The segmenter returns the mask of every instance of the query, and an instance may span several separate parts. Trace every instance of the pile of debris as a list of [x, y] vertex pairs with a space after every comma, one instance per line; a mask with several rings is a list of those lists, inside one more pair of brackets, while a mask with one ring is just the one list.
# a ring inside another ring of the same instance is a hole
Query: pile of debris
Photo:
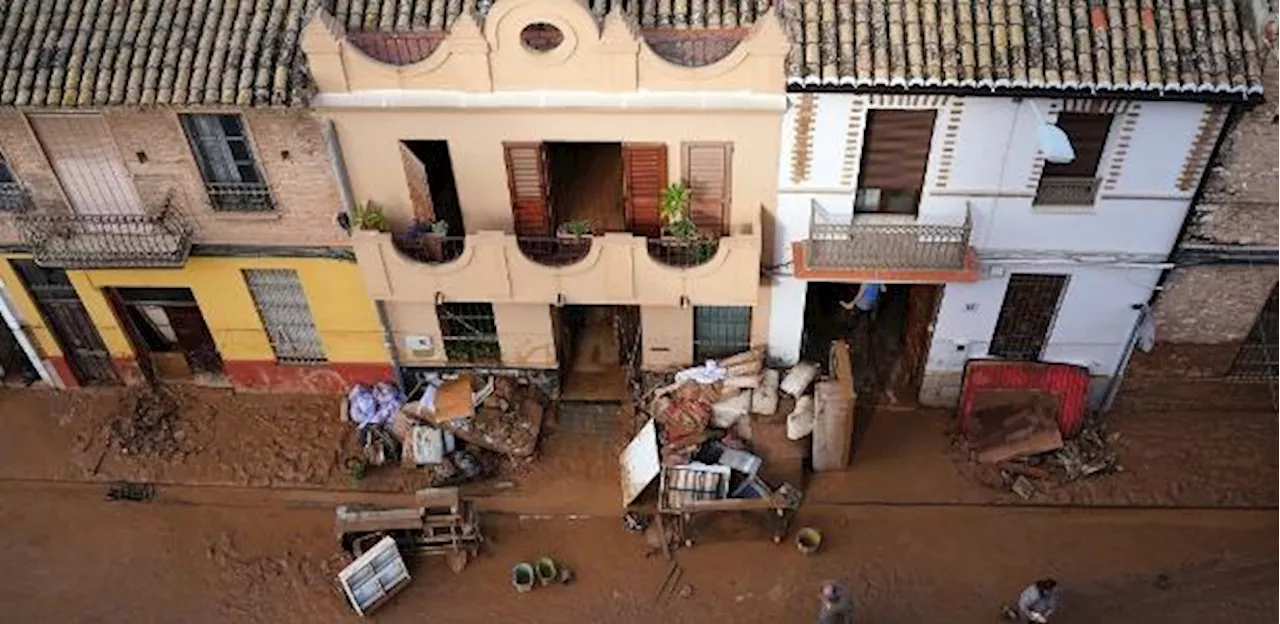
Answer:
[[496, 376], [481, 381], [469, 371], [460, 374], [432, 376], [413, 391], [410, 401], [394, 386], [385, 383], [351, 388], [344, 409], [344, 417], [357, 423], [366, 464], [376, 466], [398, 461], [404, 466], [424, 469], [430, 474], [432, 485], [440, 486], [473, 481], [493, 471], [496, 463], [489, 456], [493, 453], [526, 460], [535, 453], [542, 422], [545, 398], [540, 388], [524, 379]]
[[1035, 390], [1002, 390], [985, 392], [977, 397], [967, 427], [967, 435], [960, 439], [961, 446], [971, 460], [999, 471], [999, 482], [988, 484], [1009, 489], [1025, 500], [1040, 491], [1033, 483], [1058, 484], [1123, 470], [1110, 446], [1120, 435], [1107, 432], [1103, 421], [1097, 417], [1087, 418], [1076, 436], [1066, 439], [1062, 436], [1058, 416], [1060, 407], [1057, 399], [1047, 392]]
[[179, 402], [167, 389], [156, 387], [146, 387], [130, 393], [125, 399], [121, 410], [117, 411], [108, 427], [111, 442], [125, 455], [166, 460], [177, 458], [185, 451], [186, 434], [182, 429]]

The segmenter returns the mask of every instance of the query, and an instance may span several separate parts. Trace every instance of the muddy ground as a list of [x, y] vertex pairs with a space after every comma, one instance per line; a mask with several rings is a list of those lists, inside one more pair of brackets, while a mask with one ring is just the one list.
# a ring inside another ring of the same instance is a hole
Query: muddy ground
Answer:
[[[1036, 575], [1053, 574], [1067, 587], [1057, 624], [1120, 622], [1163, 624], [1259, 624], [1276, 620], [1276, 518], [1273, 512], [1148, 510], [1044, 510], [950, 507], [826, 507], [805, 512], [799, 522], [825, 531], [824, 547], [816, 556], [802, 556], [790, 544], [774, 545], [750, 519], [728, 517], [699, 532], [697, 546], [675, 553], [682, 572], [675, 595], [654, 599], [670, 565], [660, 557], [645, 558], [643, 540], [622, 530], [616, 518], [537, 519], [487, 515], [483, 522], [491, 539], [487, 553], [456, 576], [437, 559], [415, 565], [413, 583], [376, 615], [379, 622], [806, 622], [814, 617], [813, 591], [823, 578], [843, 578], [853, 587], [867, 622], [999, 622], [996, 608]], [[105, 502], [85, 491], [49, 492], [10, 484], [0, 488], [0, 532], [8, 536], [0, 598], [7, 622], [270, 622], [274, 624], [357, 621], [330, 582], [339, 566], [330, 509], [120, 502]], [[507, 577], [512, 564], [549, 553], [575, 570], [577, 582], [517, 596]], [[1163, 590], [1155, 580], [1161, 573], [1169, 578]]]

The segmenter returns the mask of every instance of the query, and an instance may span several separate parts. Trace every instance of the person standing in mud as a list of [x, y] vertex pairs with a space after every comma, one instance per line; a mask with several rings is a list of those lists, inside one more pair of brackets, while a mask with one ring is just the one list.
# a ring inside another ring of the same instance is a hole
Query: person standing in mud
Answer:
[[816, 622], [820, 624], [853, 624], [854, 620], [855, 606], [851, 591], [845, 586], [835, 581], [828, 580], [822, 584], [819, 597], [820, 604]]
[[1006, 617], [1017, 620], [1021, 624], [1045, 624], [1058, 606], [1060, 590], [1055, 579], [1045, 578], [1037, 581], [1023, 590], [1018, 599], [1015, 612], [1011, 609], [1006, 609]]

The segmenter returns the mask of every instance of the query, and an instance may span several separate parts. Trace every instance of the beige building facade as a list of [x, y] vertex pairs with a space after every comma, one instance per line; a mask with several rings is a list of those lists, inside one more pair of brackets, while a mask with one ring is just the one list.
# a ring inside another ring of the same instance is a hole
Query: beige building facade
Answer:
[[[306, 26], [301, 44], [318, 91], [312, 99], [313, 112], [335, 126], [353, 199], [353, 245], [368, 292], [383, 308], [401, 368], [485, 365], [593, 373], [625, 363], [660, 370], [762, 344], [768, 330], [767, 282], [761, 282], [760, 257], [776, 200], [788, 43], [780, 18], [764, 12], [748, 27], [644, 29], [632, 15], [616, 9], [602, 13], [574, 0], [531, 0], [498, 2], [483, 15], [466, 11], [446, 18], [440, 29], [410, 32], [346, 28], [349, 23], [322, 11]], [[675, 237], [659, 198], [674, 183], [689, 193], [683, 218], [697, 227]]]

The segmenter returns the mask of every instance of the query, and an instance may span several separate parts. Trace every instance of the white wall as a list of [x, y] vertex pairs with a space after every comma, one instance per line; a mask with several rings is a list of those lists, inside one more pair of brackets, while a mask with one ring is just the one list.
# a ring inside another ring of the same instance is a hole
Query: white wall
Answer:
[[1110, 376], [1119, 363], [1139, 313], [1132, 306], [1146, 302], [1161, 273], [1160, 267], [1075, 266], [1067, 264], [999, 264], [985, 265], [983, 278], [971, 284], [947, 284], [939, 311], [927, 367], [930, 372], [961, 372], [967, 359], [985, 357], [997, 322], [1010, 275], [1014, 273], [1061, 274], [1069, 277], [1041, 360], [1087, 366], [1094, 376]]

